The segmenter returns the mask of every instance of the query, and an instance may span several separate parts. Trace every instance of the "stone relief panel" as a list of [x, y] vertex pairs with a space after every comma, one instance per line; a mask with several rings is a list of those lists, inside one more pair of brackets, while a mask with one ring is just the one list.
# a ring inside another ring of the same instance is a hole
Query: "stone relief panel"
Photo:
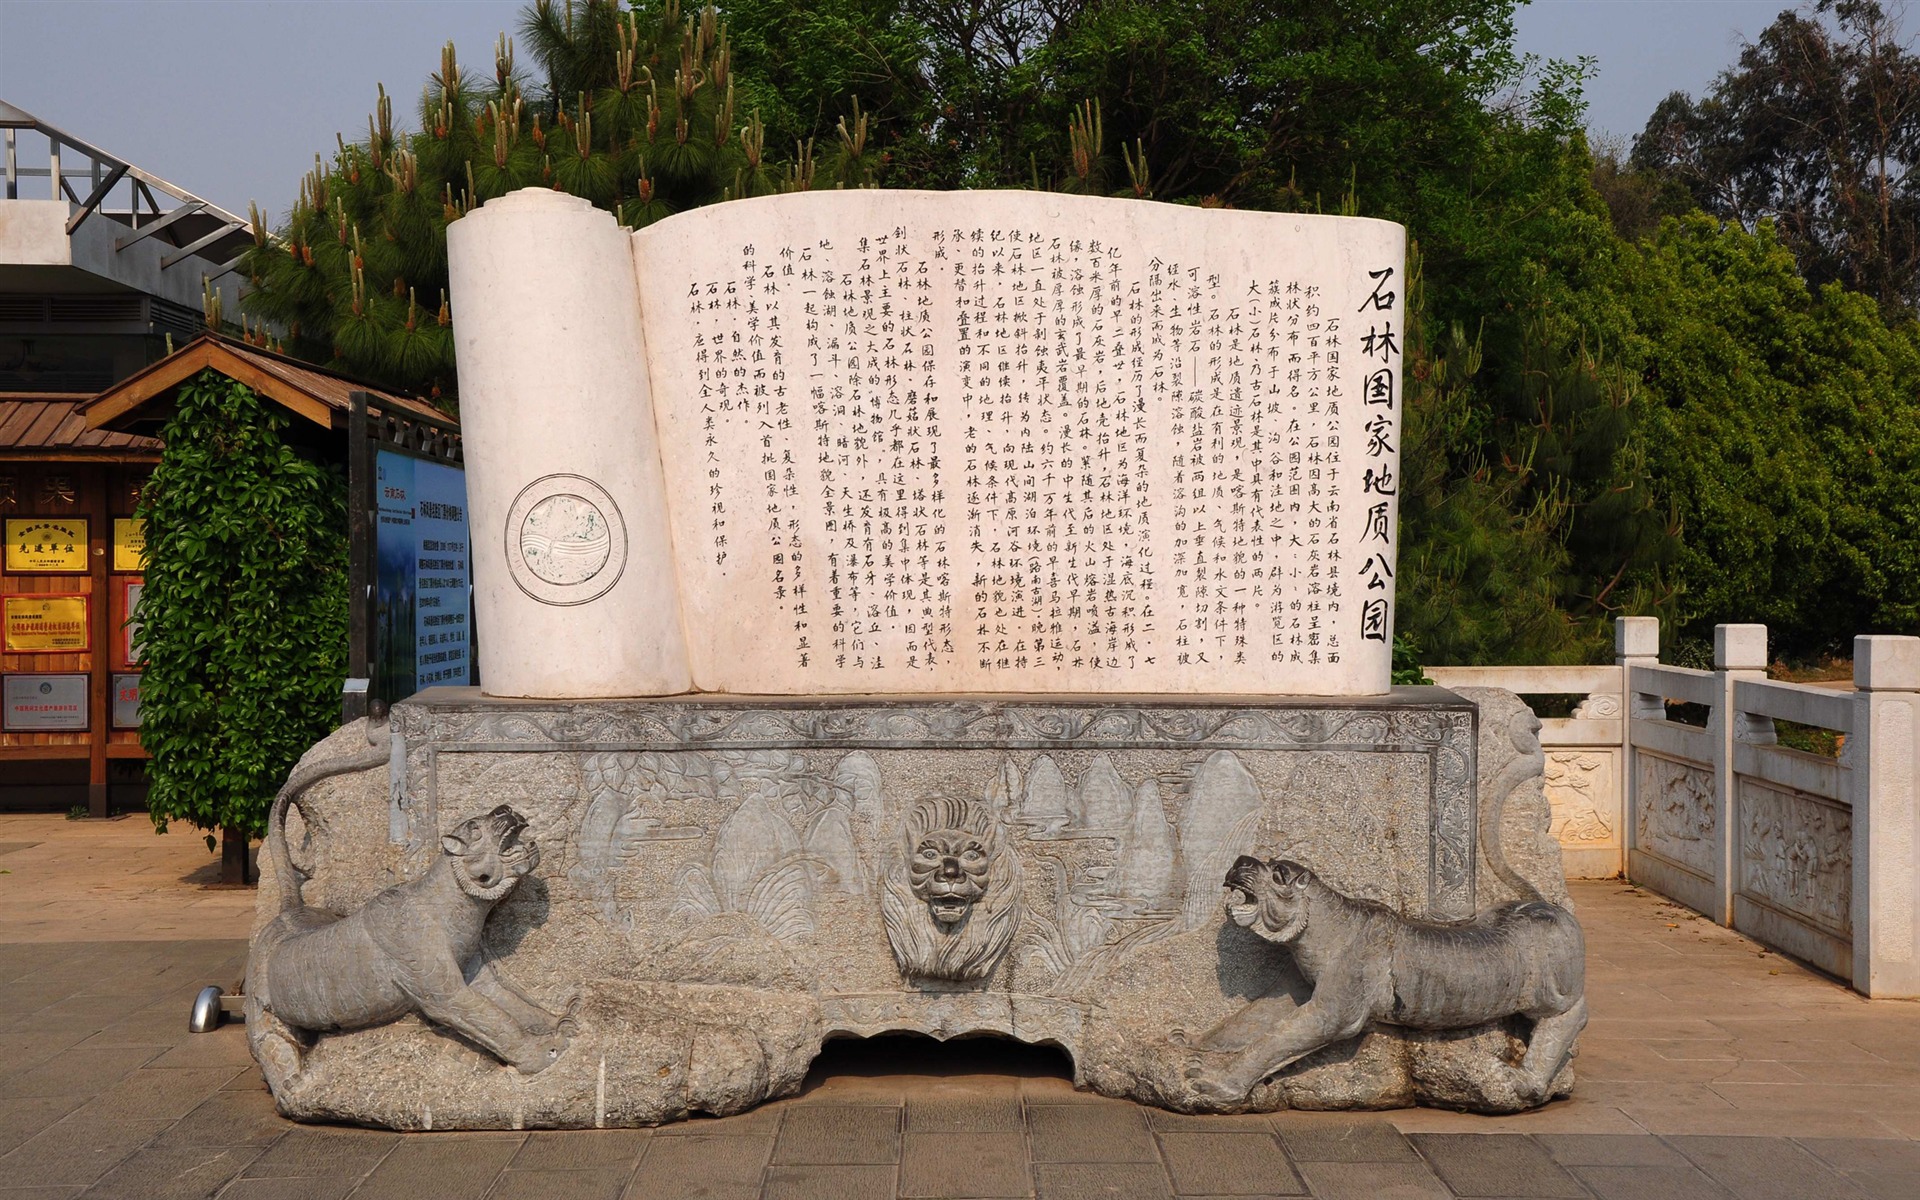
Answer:
[[[1476, 815], [1474, 717], [1466, 705], [1140, 707], [1042, 702], [746, 704], [716, 701], [397, 706], [395, 743], [405, 748], [392, 806], [310, 804], [294, 850], [340, 893], [363, 896], [426, 871], [449, 829], [511, 803], [542, 860], [494, 909], [480, 935], [479, 959], [501, 965], [534, 1007], [569, 1014], [566, 1047], [546, 1070], [509, 1079], [495, 1058], [414, 1020], [319, 1039], [305, 1055], [301, 1090], [276, 1094], [290, 1115], [409, 1128], [632, 1124], [738, 1109], [793, 1088], [828, 1033], [997, 1034], [1066, 1047], [1083, 1082], [1115, 1095], [1159, 1096], [1173, 1106], [1213, 1104], [1181, 1084], [1164, 1032], [1216, 1020], [1245, 998], [1241, 977], [1271, 1004], [1285, 965], [1223, 933], [1221, 880], [1239, 853], [1286, 856], [1346, 894], [1413, 917], [1472, 914]], [[1383, 1050], [1256, 1091], [1235, 1107], [1270, 1108], [1340, 1096], [1371, 1106], [1421, 1094], [1458, 1099], [1413, 1081], [1409, 1042], [1389, 1033]], [[1541, 842], [1519, 865], [1558, 860], [1540, 817], [1508, 822], [1509, 836]], [[378, 875], [360, 882], [334, 848], [387, 844]], [[426, 1062], [439, 1083], [398, 1078]]]
[[[518, 950], [544, 943], [556, 922], [576, 926], [569, 949], [601, 969], [633, 971], [664, 981], [692, 972], [743, 984], [805, 980], [823, 960], [847, 990], [987, 982], [1038, 994], [1071, 994], [1131, 947], [1217, 920], [1219, 888], [1207, 870], [1233, 861], [1219, 848], [1227, 840], [1307, 859], [1355, 893], [1421, 914], [1429, 910], [1433, 756], [1417, 750], [1355, 755], [1269, 750], [1064, 750], [747, 749], [726, 746], [692, 751], [596, 750], [586, 753], [439, 752], [425, 792], [440, 799], [433, 827], [464, 817], [488, 796], [549, 797], [526, 810], [558, 871], [506, 905]], [[905, 836], [975, 833], [1008, 878], [983, 881], [1002, 924], [991, 949], [964, 972], [913, 956], [889, 910], [929, 914], [934, 892], [960, 891], [915, 878], [903, 864]], [[924, 824], [943, 797], [950, 826]]]
[[1853, 877], [1851, 809], [1826, 799], [1744, 778], [1739, 782], [1740, 844], [1740, 890], [1804, 918], [1841, 937], [1851, 937], [1851, 904]]
[[1611, 846], [1619, 844], [1614, 813], [1618, 811], [1619, 788], [1617, 754], [1606, 750], [1581, 749], [1547, 751], [1545, 771], [1546, 792], [1552, 810], [1551, 833], [1560, 844], [1570, 846]]
[[1636, 755], [1638, 764], [1636, 828], [1638, 845], [1710, 878], [1716, 874], [1713, 856], [1716, 827], [1711, 770], [1641, 751]]

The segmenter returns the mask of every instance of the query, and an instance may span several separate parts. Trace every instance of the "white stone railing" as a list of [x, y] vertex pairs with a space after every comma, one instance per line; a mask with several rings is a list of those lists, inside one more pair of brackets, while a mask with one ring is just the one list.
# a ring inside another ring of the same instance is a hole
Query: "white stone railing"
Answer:
[[[1767, 679], [1766, 629], [1759, 624], [1716, 627], [1713, 670], [1697, 670], [1659, 664], [1657, 620], [1625, 617], [1616, 628], [1617, 664], [1603, 667], [1428, 668], [1441, 685], [1496, 685], [1526, 695], [1578, 693], [1587, 697], [1570, 718], [1542, 720], [1553, 827], [1570, 877], [1606, 877], [1621, 873], [1714, 919], [1846, 979], [1869, 997], [1920, 997], [1920, 922], [1916, 913], [1916, 837], [1920, 814], [1920, 636], [1856, 637], [1852, 692]], [[1774, 733], [1775, 718], [1842, 734], [1845, 748], [1837, 759], [1779, 746]], [[1701, 706], [1708, 713], [1704, 726], [1671, 719], [1667, 701]]]

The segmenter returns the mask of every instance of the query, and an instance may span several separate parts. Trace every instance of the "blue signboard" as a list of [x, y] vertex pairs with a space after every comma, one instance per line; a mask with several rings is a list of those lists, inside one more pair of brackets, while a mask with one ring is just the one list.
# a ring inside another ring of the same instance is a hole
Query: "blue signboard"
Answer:
[[377, 523], [375, 540], [374, 693], [389, 702], [401, 700], [424, 687], [472, 683], [471, 579], [464, 474], [462, 468], [382, 450], [377, 453]]

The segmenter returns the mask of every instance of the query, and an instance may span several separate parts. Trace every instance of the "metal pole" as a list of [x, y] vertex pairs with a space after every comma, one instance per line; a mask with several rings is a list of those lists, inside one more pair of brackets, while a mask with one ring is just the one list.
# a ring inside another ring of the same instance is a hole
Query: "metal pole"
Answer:
[[[362, 390], [350, 392], [348, 457], [349, 479], [349, 670], [354, 676], [369, 680], [375, 676], [372, 649], [373, 522], [377, 520], [377, 479], [373, 470], [372, 439], [367, 409], [369, 396]], [[343, 695], [343, 720], [349, 722], [368, 714], [368, 693], [364, 686], [358, 693], [349, 691]]]
[[49, 149], [50, 163], [49, 172], [51, 185], [50, 198], [59, 201], [62, 197], [61, 144], [57, 139], [49, 138]]
[[18, 179], [16, 131], [10, 127], [5, 130], [5, 198], [9, 200], [18, 199]]

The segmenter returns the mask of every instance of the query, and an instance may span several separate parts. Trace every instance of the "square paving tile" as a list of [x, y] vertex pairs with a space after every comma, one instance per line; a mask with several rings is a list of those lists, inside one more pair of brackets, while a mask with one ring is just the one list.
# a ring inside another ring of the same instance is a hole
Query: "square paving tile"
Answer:
[[1911, 1200], [1920, 1194], [1920, 1171], [1901, 1171], [1860, 1170], [1846, 1172], [1848, 1179], [1863, 1192], [1874, 1200]]
[[1300, 1168], [1317, 1200], [1451, 1200], [1452, 1194], [1424, 1163], [1315, 1161], [1301, 1163]]
[[1290, 1157], [1297, 1163], [1312, 1161], [1339, 1162], [1418, 1162], [1419, 1157], [1404, 1136], [1392, 1125], [1379, 1119], [1336, 1123], [1323, 1121], [1297, 1122], [1283, 1116], [1275, 1119], [1275, 1126]]
[[1140, 1110], [1125, 1106], [1062, 1104], [1058, 1105], [1032, 1105], [1027, 1109], [1033, 1162], [1098, 1163], [1157, 1162], [1157, 1147]]
[[1797, 1142], [1831, 1166], [1841, 1170], [1870, 1170], [1920, 1172], [1920, 1142], [1886, 1138], [1802, 1137]]
[[10, 1151], [22, 1142], [66, 1116], [83, 1102], [80, 1097], [40, 1097], [18, 1100], [0, 1100], [0, 1155]]
[[487, 1200], [618, 1200], [627, 1184], [629, 1172], [625, 1169], [588, 1169], [584, 1170], [508, 1170], [501, 1174], [492, 1191], [487, 1194]]
[[1808, 1150], [1785, 1139], [1699, 1136], [1679, 1136], [1668, 1139], [1671, 1145], [1711, 1178], [1745, 1200], [1797, 1200], [1813, 1196], [1856, 1199], [1864, 1194]]
[[1580, 1134], [1541, 1134], [1535, 1138], [1559, 1164], [1566, 1166], [1684, 1166], [1688, 1161], [1659, 1137], [1647, 1135]]
[[1162, 1132], [1158, 1136], [1175, 1191], [1184, 1196], [1302, 1194], [1306, 1191], [1273, 1133], [1225, 1132]]
[[1026, 1197], [1033, 1192], [1028, 1170], [1026, 1138], [1023, 1133], [993, 1132], [906, 1133], [899, 1174], [900, 1197], [957, 1200], [961, 1198]]
[[1920, 1112], [1920, 1088], [1878, 1085], [1794, 1084], [1758, 1084], [1726, 1083], [1713, 1085], [1713, 1090], [1739, 1108], [1839, 1112]]
[[860, 1165], [898, 1163], [901, 1152], [901, 1109], [892, 1106], [824, 1105], [795, 1106], [784, 1118], [775, 1147], [773, 1161], [782, 1164]]
[[1599, 1200], [1739, 1200], [1693, 1167], [1625, 1166], [1572, 1167], [1571, 1172], [1582, 1181]]
[[607, 1130], [539, 1131], [528, 1134], [509, 1165], [515, 1171], [600, 1169], [634, 1167], [644, 1152], [653, 1131], [646, 1129], [611, 1129]]
[[774, 1145], [772, 1136], [692, 1134], [651, 1139], [624, 1194], [627, 1200], [676, 1200], [699, 1197], [703, 1200], [755, 1200], [760, 1194], [763, 1176]]
[[1037, 1200], [1169, 1200], [1173, 1196], [1165, 1170], [1156, 1162], [1136, 1163], [1041, 1163], [1034, 1165]]
[[802, 1165], [775, 1165], [768, 1170], [762, 1200], [895, 1200], [897, 1169], [894, 1165], [838, 1165], [806, 1164]]
[[[359, 1177], [337, 1178], [309, 1177], [260, 1179], [240, 1178], [218, 1194], [220, 1200], [343, 1200], [359, 1182]], [[5, 1200], [15, 1200], [9, 1194]]]
[[259, 1073], [246, 1042], [244, 1026], [235, 1024], [204, 1035], [188, 1035], [165, 1052], [146, 1064], [144, 1069], [203, 1068], [218, 1066], [244, 1067]]
[[240, 1172], [260, 1151], [254, 1147], [148, 1146], [136, 1151], [96, 1182], [86, 1193], [90, 1200], [200, 1200], [213, 1195]]
[[271, 1097], [264, 1093], [225, 1091], [216, 1091], [165, 1132], [157, 1141], [167, 1145], [245, 1145], [266, 1146], [289, 1131], [294, 1125], [275, 1111]]
[[106, 1122], [69, 1116], [47, 1127], [0, 1158], [0, 1178], [10, 1187], [84, 1185], [93, 1183], [124, 1158], [168, 1126], [166, 1121], [130, 1121]]
[[365, 1175], [403, 1142], [402, 1136], [394, 1132], [296, 1125], [246, 1168], [246, 1176], [258, 1178], [347, 1175]]
[[159, 1046], [120, 1046], [65, 1050], [55, 1058], [0, 1080], [0, 1094], [12, 1099], [54, 1096], [94, 1096], [123, 1079], [162, 1052]]
[[377, 1163], [360, 1165], [355, 1177], [366, 1176], [366, 1183], [354, 1194], [355, 1200], [417, 1200], [438, 1195], [479, 1197], [522, 1148], [522, 1138], [485, 1135], [432, 1134], [403, 1136]]
[[1433, 1169], [1460, 1197], [1565, 1197], [1569, 1200], [1585, 1200], [1586, 1194], [1580, 1183], [1554, 1162], [1550, 1154], [1530, 1137], [1514, 1134], [1414, 1134], [1411, 1140]]
[[908, 1132], [1018, 1132], [1024, 1129], [1022, 1103], [1017, 1093], [1003, 1097], [987, 1096], [922, 1096], [909, 1092], [906, 1104], [906, 1128]]
[[137, 1070], [91, 1099], [80, 1111], [104, 1119], [176, 1119], [184, 1117], [217, 1092], [239, 1069], [230, 1066], [201, 1069]]

